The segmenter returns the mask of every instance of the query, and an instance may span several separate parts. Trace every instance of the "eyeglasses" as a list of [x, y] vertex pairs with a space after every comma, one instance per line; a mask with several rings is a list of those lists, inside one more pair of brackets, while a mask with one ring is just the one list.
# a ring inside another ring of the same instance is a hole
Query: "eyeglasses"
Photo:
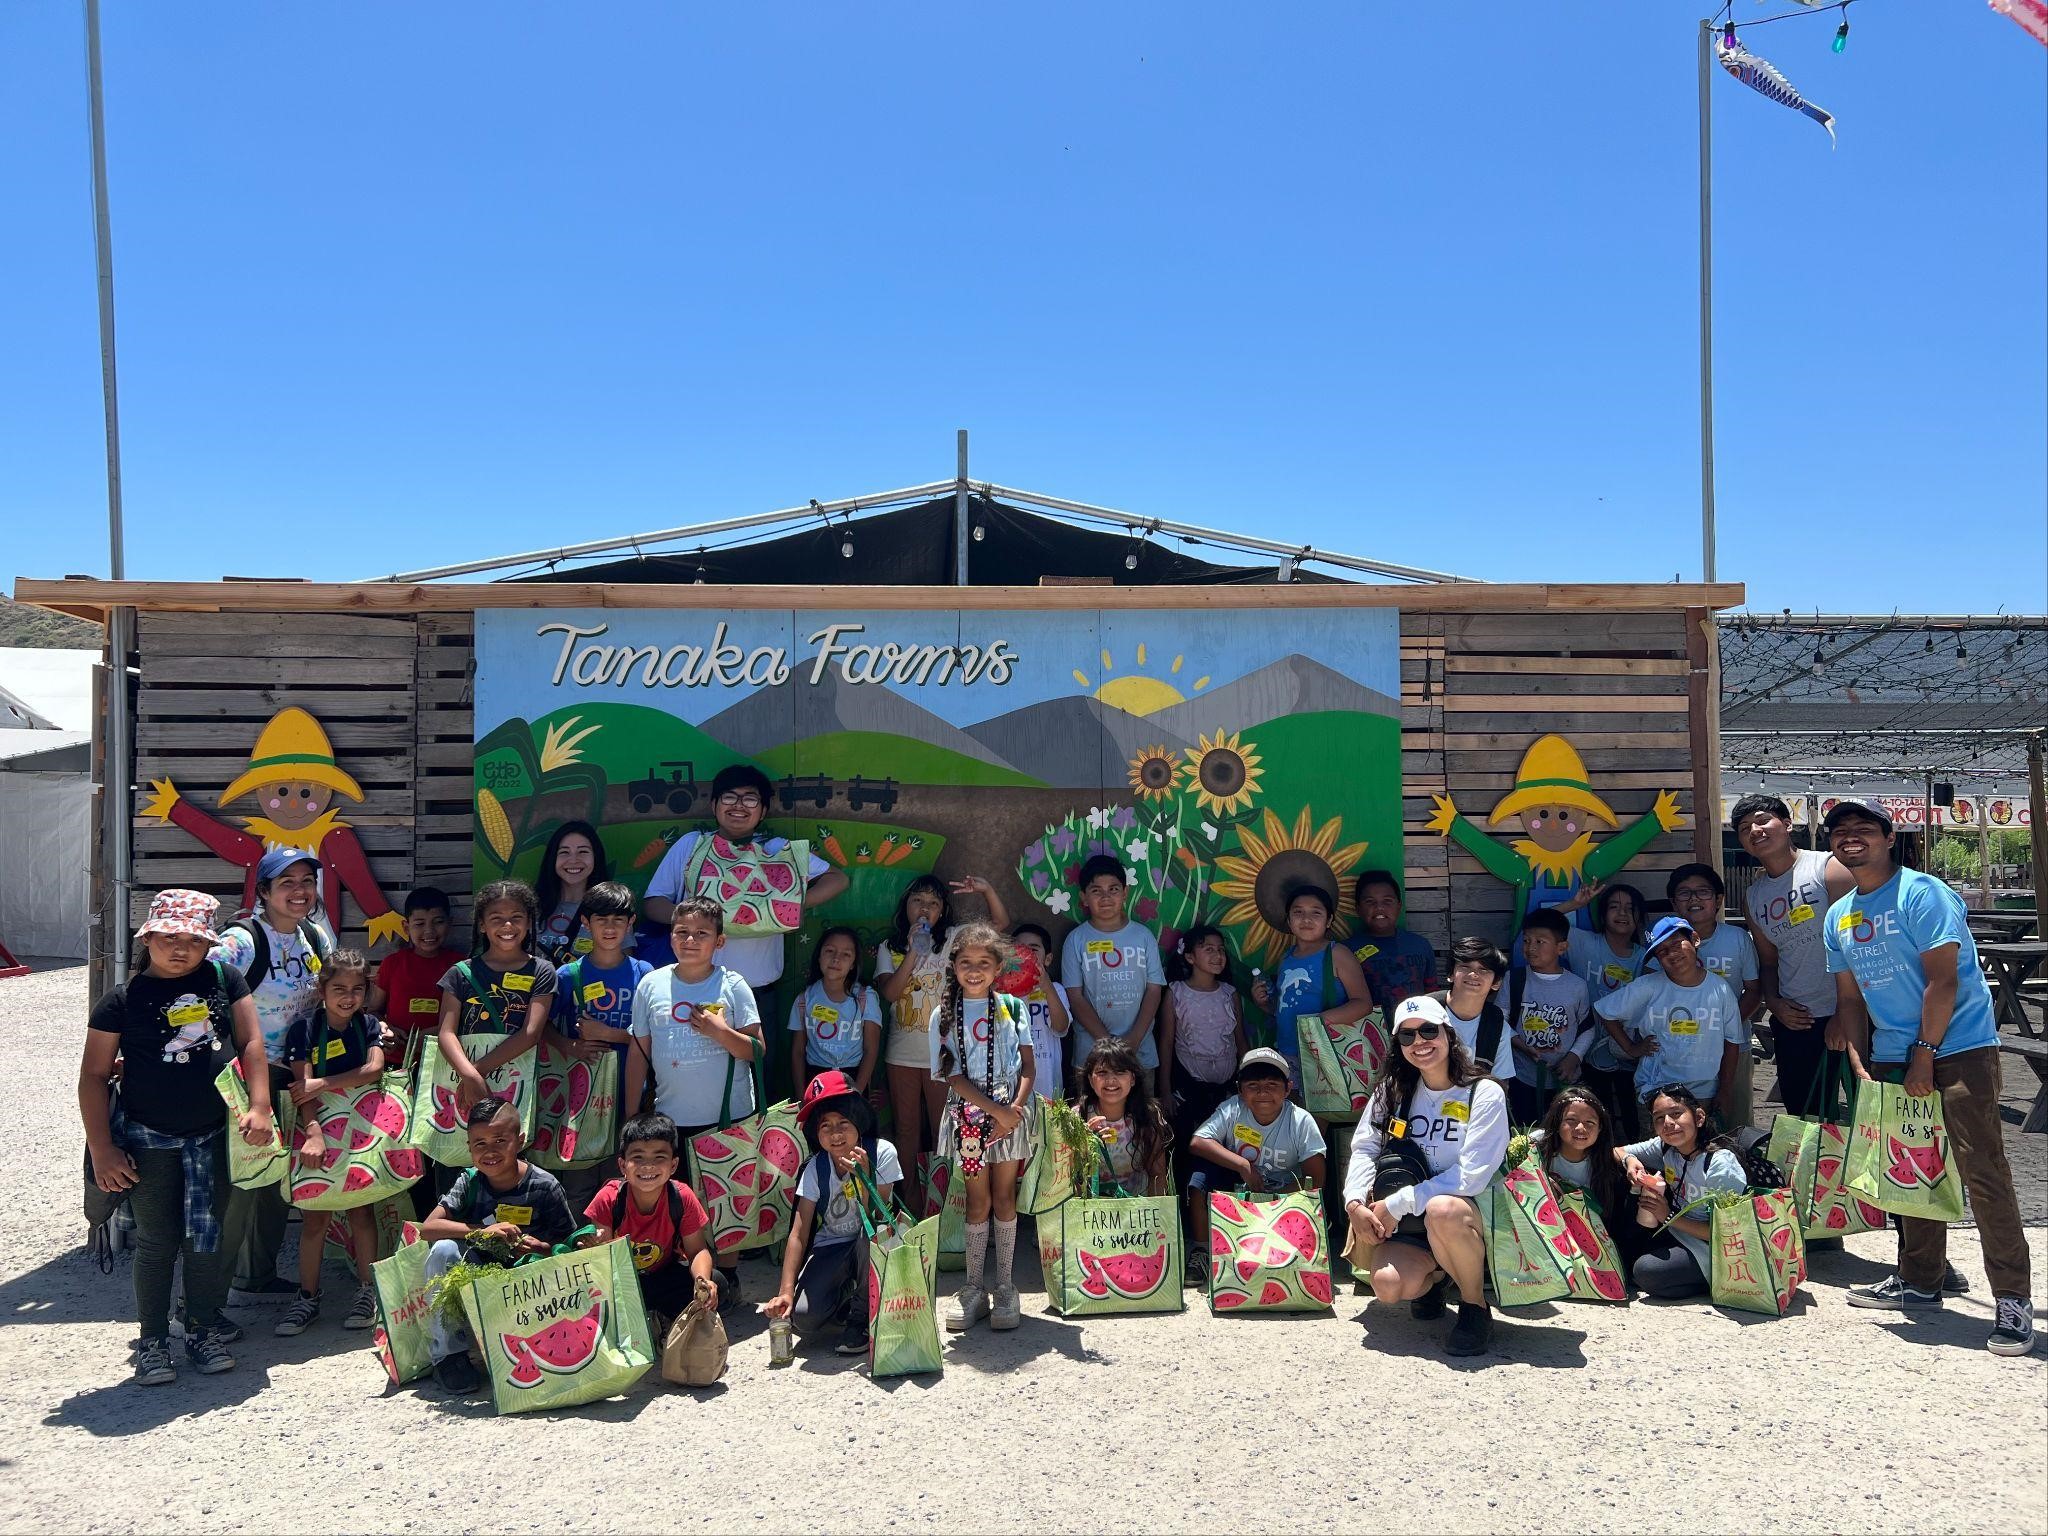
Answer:
[[716, 803], [722, 807], [734, 809], [759, 809], [764, 803], [759, 794], [752, 792], [729, 792], [719, 796]]
[[1417, 1040], [1435, 1040], [1442, 1034], [1442, 1026], [1432, 1022], [1425, 1022], [1410, 1028], [1398, 1030], [1395, 1036], [1397, 1043], [1403, 1047], [1414, 1044]]

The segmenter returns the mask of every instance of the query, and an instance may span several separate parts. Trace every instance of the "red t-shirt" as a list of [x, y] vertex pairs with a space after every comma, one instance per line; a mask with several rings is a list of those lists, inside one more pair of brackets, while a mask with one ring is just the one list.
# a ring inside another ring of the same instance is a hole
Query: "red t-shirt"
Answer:
[[[589, 1223], [612, 1229], [614, 1238], [623, 1236], [631, 1242], [636, 1269], [642, 1273], [659, 1270], [671, 1262], [682, 1239], [707, 1227], [708, 1216], [694, 1191], [679, 1181], [671, 1181], [670, 1190], [680, 1197], [679, 1204], [664, 1196], [650, 1213], [642, 1213], [629, 1194], [621, 1201], [624, 1180], [614, 1179], [606, 1183], [586, 1207], [585, 1218]], [[680, 1222], [672, 1221], [672, 1212], [680, 1210]]]
[[465, 957], [461, 951], [450, 948], [431, 958], [424, 958], [409, 947], [386, 956], [378, 966], [375, 982], [388, 996], [382, 1019], [401, 1035], [417, 1030], [436, 1028], [440, 1006], [439, 984], [449, 969]]

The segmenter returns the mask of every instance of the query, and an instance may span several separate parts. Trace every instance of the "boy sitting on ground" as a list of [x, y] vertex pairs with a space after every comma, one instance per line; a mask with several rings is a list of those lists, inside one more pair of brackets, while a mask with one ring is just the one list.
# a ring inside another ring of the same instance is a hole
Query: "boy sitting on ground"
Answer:
[[672, 1321], [699, 1295], [713, 1288], [713, 1253], [706, 1236], [709, 1218], [695, 1192], [677, 1179], [679, 1134], [671, 1117], [659, 1113], [636, 1116], [623, 1127], [617, 1163], [621, 1177], [605, 1183], [586, 1207], [585, 1218], [597, 1231], [585, 1239], [585, 1246], [599, 1246], [621, 1236], [629, 1241], [646, 1311]]
[[1237, 1073], [1237, 1094], [1225, 1100], [1194, 1133], [1189, 1146], [1196, 1165], [1189, 1179], [1190, 1273], [1207, 1274], [1210, 1225], [1208, 1198], [1210, 1192], [1244, 1190], [1254, 1194], [1319, 1188], [1324, 1178], [1326, 1144], [1321, 1130], [1309, 1112], [1289, 1099], [1288, 1061], [1279, 1051], [1262, 1046], [1244, 1053]]

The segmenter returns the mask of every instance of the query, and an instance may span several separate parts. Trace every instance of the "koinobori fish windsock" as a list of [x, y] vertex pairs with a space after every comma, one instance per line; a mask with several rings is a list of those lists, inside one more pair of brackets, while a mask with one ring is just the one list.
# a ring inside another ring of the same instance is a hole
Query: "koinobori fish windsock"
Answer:
[[2043, 45], [2048, 47], [2048, 0], [1989, 0], [1991, 9], [2009, 17]]
[[1719, 45], [1719, 58], [1722, 65], [1734, 78], [1771, 100], [1808, 116], [1828, 130], [1832, 144], [1835, 140], [1833, 115], [1805, 100], [1776, 67], [1767, 61], [1749, 52], [1739, 43], [1730, 43], [1724, 39]]

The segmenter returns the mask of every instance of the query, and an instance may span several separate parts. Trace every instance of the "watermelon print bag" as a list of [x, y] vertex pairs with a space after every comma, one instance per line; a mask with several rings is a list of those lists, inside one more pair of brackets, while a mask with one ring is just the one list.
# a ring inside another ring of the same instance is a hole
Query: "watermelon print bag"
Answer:
[[1855, 1122], [1847, 1158], [1846, 1191], [1887, 1213], [1953, 1223], [1964, 1216], [1963, 1190], [1943, 1120], [1940, 1093], [1916, 1096], [1906, 1093], [1902, 1086], [1874, 1081], [1858, 1083]]
[[1884, 1211], [1847, 1193], [1845, 1182], [1851, 1127], [1840, 1114], [1848, 1069], [1845, 1055], [1831, 1052], [1823, 1072], [1816, 1078], [1814, 1096], [1805, 1116], [1781, 1114], [1774, 1120], [1765, 1155], [1783, 1171], [1800, 1216], [1805, 1238], [1838, 1237], [1879, 1229], [1886, 1223]]
[[485, 1356], [496, 1411], [501, 1414], [575, 1406], [627, 1392], [656, 1360], [628, 1240], [616, 1239], [598, 1248], [560, 1251], [473, 1279], [459, 1293], [466, 1319]]
[[1497, 1302], [1503, 1307], [1530, 1305], [1560, 1299], [1571, 1294], [1570, 1269], [1581, 1257], [1548, 1177], [1538, 1169], [1526, 1164], [1502, 1171], [1480, 1197], [1479, 1208], [1486, 1239], [1487, 1271]]
[[222, 1069], [215, 1079], [215, 1087], [226, 1107], [227, 1139], [230, 1182], [235, 1188], [260, 1189], [284, 1180], [290, 1160], [286, 1139], [290, 1130], [294, 1105], [287, 1094], [273, 1105], [275, 1133], [271, 1143], [260, 1147], [250, 1146], [236, 1130], [237, 1121], [250, 1107], [239, 1057]]
[[758, 843], [735, 844], [716, 832], [700, 834], [684, 873], [682, 888], [718, 901], [724, 916], [727, 938], [785, 934], [801, 925], [810, 857], [808, 841], [792, 840], [778, 853], [764, 853]]
[[[465, 1124], [458, 1108], [456, 1074], [442, 1057], [437, 1039], [429, 1039], [423, 1045], [411, 1110], [412, 1144], [434, 1162], [451, 1168], [469, 1167]], [[493, 1093], [510, 1099], [520, 1116], [522, 1140], [530, 1144], [536, 1122], [535, 1053], [529, 1052], [501, 1065], [484, 1079]], [[504, 1034], [480, 1033], [463, 1036], [463, 1048], [473, 1062], [492, 1051], [508, 1037]]]
[[292, 1151], [287, 1194], [291, 1204], [310, 1210], [343, 1210], [374, 1203], [407, 1189], [427, 1171], [424, 1156], [410, 1143], [410, 1116], [403, 1070], [386, 1072], [379, 1081], [346, 1092], [321, 1095], [319, 1124], [326, 1149], [317, 1167], [304, 1159], [303, 1150], [309, 1123], [302, 1112], [288, 1138]]
[[1057, 1215], [1058, 1247], [1056, 1262], [1045, 1276], [1050, 1302], [1065, 1317], [1185, 1311], [1182, 1283], [1184, 1264], [1180, 1221], [1174, 1196], [1113, 1198], [1075, 1197], [1060, 1205]]
[[1080, 1181], [1074, 1143], [1059, 1133], [1058, 1114], [1049, 1099], [1034, 1094], [1031, 1115], [1035, 1122], [1032, 1152], [1019, 1181], [1018, 1212], [1035, 1217], [1051, 1213], [1076, 1195]]
[[1790, 1189], [1751, 1192], [1741, 1198], [1713, 1204], [1710, 1223], [1710, 1295], [1714, 1305], [1780, 1317], [1790, 1309], [1794, 1294], [1807, 1275], [1801, 1221]]
[[1566, 1270], [1571, 1300], [1627, 1303], [1628, 1288], [1620, 1254], [1597, 1211], [1592, 1206], [1585, 1192], [1574, 1187], [1557, 1191], [1557, 1204], [1563, 1222], [1577, 1252]]
[[535, 1051], [536, 1122], [527, 1153], [538, 1166], [555, 1171], [588, 1168], [614, 1155], [619, 1127], [620, 1072], [618, 1054], [608, 1047], [594, 1063], [560, 1052], [544, 1041]]
[[[689, 1179], [710, 1217], [707, 1239], [718, 1254], [732, 1254], [767, 1247], [786, 1239], [804, 1150], [795, 1132], [795, 1104], [786, 1101], [735, 1122], [729, 1113], [738, 1058], [729, 1058], [719, 1128], [691, 1137], [688, 1147]], [[764, 1093], [759, 1055], [751, 1065], [757, 1105]]]
[[1322, 1120], [1337, 1123], [1355, 1122], [1364, 1110], [1383, 1070], [1390, 1043], [1377, 1010], [1348, 1025], [1332, 1027], [1319, 1015], [1301, 1015], [1296, 1021], [1300, 1049], [1303, 1104], [1311, 1114]]
[[1318, 1193], [1305, 1191], [1267, 1198], [1217, 1192], [1209, 1196], [1211, 1220], [1209, 1300], [1213, 1313], [1332, 1312], [1333, 1294], [1322, 1204]]
[[417, 1227], [408, 1221], [396, 1251], [372, 1265], [372, 1276], [378, 1307], [378, 1319], [372, 1343], [393, 1385], [401, 1385], [426, 1375], [431, 1369], [432, 1309], [427, 1297], [425, 1266], [429, 1245], [419, 1239]]

